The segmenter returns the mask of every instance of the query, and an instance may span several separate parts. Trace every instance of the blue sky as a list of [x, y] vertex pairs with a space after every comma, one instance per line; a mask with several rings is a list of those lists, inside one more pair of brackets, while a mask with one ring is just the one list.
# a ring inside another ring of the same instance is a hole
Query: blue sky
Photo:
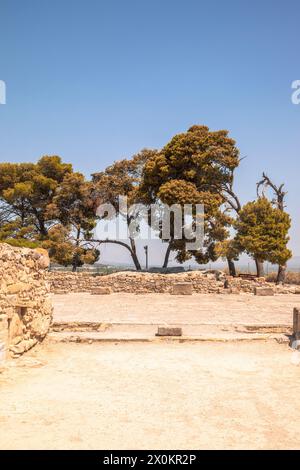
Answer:
[[236, 140], [242, 155], [246, 157], [236, 175], [236, 188], [243, 202], [255, 198], [255, 184], [264, 169], [278, 183], [285, 182], [288, 193], [288, 209], [293, 218], [291, 246], [295, 255], [300, 255], [299, 185], [300, 121], [300, 107], [291, 103], [291, 83], [300, 78], [299, 39], [300, 4], [297, 0], [228, 1], [164, 0], [139, 1], [102, 0], [0, 0], [0, 78], [7, 84], [7, 104], [0, 107], [0, 161], [35, 161], [43, 154], [56, 154], [73, 163], [76, 170], [89, 174], [102, 169], [116, 159], [130, 156], [144, 147], [160, 148], [175, 134], [183, 131], [193, 124], [205, 124], [214, 129], [226, 128]]

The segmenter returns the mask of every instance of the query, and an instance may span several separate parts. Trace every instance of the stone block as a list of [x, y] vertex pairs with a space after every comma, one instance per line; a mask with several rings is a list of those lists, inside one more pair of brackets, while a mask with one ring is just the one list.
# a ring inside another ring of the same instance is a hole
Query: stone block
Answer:
[[158, 327], [158, 331], [156, 335], [157, 336], [182, 336], [182, 328], [174, 327]]
[[107, 295], [112, 293], [110, 292], [112, 292], [110, 287], [96, 287], [98, 288], [93, 288], [91, 291], [91, 295]]
[[38, 254], [38, 265], [40, 269], [46, 269], [49, 267], [50, 263], [50, 259], [48, 253], [48, 251], [42, 248], [36, 248], [35, 250]]
[[274, 292], [273, 288], [269, 287], [255, 287], [254, 290], [254, 294], [258, 296], [273, 296], [274, 294]]
[[8, 295], [17, 294], [21, 292], [23, 292], [28, 291], [32, 289], [31, 285], [22, 282], [19, 282], [12, 284], [7, 287], [6, 291]]
[[173, 289], [172, 287], [171, 294], [174, 295], [192, 295], [193, 291], [193, 287], [191, 283], [183, 282], [179, 283], [174, 284]]
[[229, 290], [231, 294], [240, 294], [240, 290], [236, 287], [230, 287]]
[[298, 339], [300, 339], [300, 309], [296, 308], [294, 308], [293, 313], [293, 332], [294, 336]]

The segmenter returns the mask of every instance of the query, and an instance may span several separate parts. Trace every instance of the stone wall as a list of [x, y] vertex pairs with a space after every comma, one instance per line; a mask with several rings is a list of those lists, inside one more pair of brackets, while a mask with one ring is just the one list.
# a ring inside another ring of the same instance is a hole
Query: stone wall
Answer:
[[[102, 287], [109, 288], [111, 292], [146, 293], [166, 293], [172, 291], [174, 284], [181, 282], [188, 282], [192, 284], [194, 293], [225, 293], [254, 292], [256, 287], [272, 287], [276, 293], [284, 293], [288, 292], [295, 293], [300, 293], [300, 289], [294, 286], [276, 286], [272, 283], [267, 283], [264, 278], [253, 280], [249, 280], [238, 278], [232, 278], [219, 271], [195, 271], [191, 272], [174, 274], [161, 274], [126, 272], [121, 272], [108, 275], [95, 275], [88, 273], [50, 272], [48, 274], [52, 292], [57, 293], [82, 292], [91, 292], [96, 289]], [[227, 280], [228, 288], [224, 288], [225, 279]]]
[[52, 309], [50, 297], [50, 288], [47, 280], [45, 268], [49, 266], [49, 260], [47, 254], [43, 251], [26, 249], [14, 248], [6, 244], [0, 244], [0, 354], [7, 356], [17, 356], [23, 353], [32, 347], [44, 338], [48, 331], [52, 318]]

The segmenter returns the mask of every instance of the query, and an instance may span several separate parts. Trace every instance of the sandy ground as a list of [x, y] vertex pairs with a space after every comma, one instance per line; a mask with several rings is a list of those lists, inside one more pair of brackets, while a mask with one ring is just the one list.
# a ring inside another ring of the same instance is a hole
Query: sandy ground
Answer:
[[97, 322], [148, 324], [154, 323], [185, 324], [193, 325], [202, 324], [280, 324], [292, 325], [292, 317], [293, 307], [300, 307], [300, 296], [292, 294], [288, 295], [278, 295], [271, 297], [259, 297], [252, 294], [228, 295], [202, 294], [195, 294], [191, 296], [173, 296], [169, 294], [150, 294], [138, 295], [122, 293], [95, 296], [86, 293], [79, 294], [53, 295], [54, 313], [54, 321], [93, 321]]
[[300, 365], [295, 365], [295, 358], [287, 345], [279, 345], [271, 342], [233, 343], [228, 344], [204, 343], [175, 344], [166, 342], [157, 344], [53, 344], [46, 342], [18, 360], [9, 362], [7, 368], [0, 376], [0, 449], [9, 449], [193, 449], [198, 448], [225, 449], [300, 449], [300, 408], [298, 404], [300, 388]]

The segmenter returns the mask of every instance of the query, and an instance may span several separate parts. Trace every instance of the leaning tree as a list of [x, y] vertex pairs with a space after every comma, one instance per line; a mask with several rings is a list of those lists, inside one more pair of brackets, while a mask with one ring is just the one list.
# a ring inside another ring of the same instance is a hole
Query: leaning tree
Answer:
[[[145, 204], [145, 200], [141, 196], [140, 189], [142, 178], [143, 169], [146, 162], [156, 154], [156, 150], [144, 149], [130, 159], [125, 159], [115, 162], [103, 171], [92, 174], [92, 183], [90, 197], [93, 202], [95, 212], [99, 206], [109, 204], [113, 207], [114, 212], [111, 216], [107, 213], [99, 215], [100, 219], [112, 217], [113, 218], [120, 217], [125, 223], [128, 229], [128, 240], [121, 240], [117, 238], [97, 238], [93, 240], [100, 246], [103, 244], [113, 244], [124, 247], [130, 254], [137, 271], [141, 271], [141, 265], [137, 253], [136, 241], [134, 235], [139, 231], [141, 219], [146, 216], [140, 211], [140, 204]], [[120, 197], [127, 197], [127, 206], [131, 209], [127, 212], [120, 204]], [[132, 234], [130, 227], [135, 226], [135, 234]]]

